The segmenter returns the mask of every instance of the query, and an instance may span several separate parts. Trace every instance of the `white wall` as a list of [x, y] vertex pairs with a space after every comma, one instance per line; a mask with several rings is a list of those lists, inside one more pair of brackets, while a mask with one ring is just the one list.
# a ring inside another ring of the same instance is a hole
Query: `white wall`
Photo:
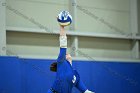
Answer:
[[6, 34], [5, 21], [5, 0], [1, 0], [0, 3], [0, 55], [6, 55]]
[[[31, 33], [27, 33], [29, 34], [22, 32], [24, 33], [20, 32], [8, 32], [7, 35], [7, 41], [8, 47], [7, 45], [8, 49], [7, 54], [12, 55], [23, 56], [38, 57], [36, 56], [41, 57], [58, 57], [55, 55], [58, 55], [59, 51], [59, 45], [58, 38], [60, 38], [56, 35], [39, 34]], [[68, 47], [70, 47], [70, 42], [68, 42]], [[70, 39], [70, 37], [67, 38]], [[68, 51], [69, 53], [69, 50]]]
[[138, 30], [140, 35], [140, 0], [136, 1], [138, 2], [137, 7], [138, 5]]
[[[112, 33], [121, 34], [120, 31], [115, 31], [117, 30], [112, 29], [106, 24], [100, 21], [99, 20], [99, 19], [103, 19], [108, 23], [113, 26], [126, 33], [130, 33], [129, 28], [129, 0], [77, 0], [77, 5], [80, 6], [87, 11], [91, 12], [94, 15], [98, 17], [98, 19], [96, 19], [86, 14], [81, 10], [78, 7], [77, 10], [77, 24], [76, 29], [82, 31], [96, 32], [105, 33]], [[29, 17], [34, 19], [41, 24], [49, 28], [51, 28], [58, 29], [58, 25], [56, 21], [56, 17], [60, 10], [68, 10], [68, 0], [56, 0], [58, 1], [46, 0], [7, 0], [7, 5], [8, 5], [25, 15]], [[30, 20], [25, 19], [21, 16], [14, 13], [10, 10], [7, 9], [7, 26], [29, 27], [36, 27], [34, 28], [38, 27], [29, 21]]]
[[58, 25], [56, 19], [57, 14], [62, 10], [68, 10], [68, 7], [64, 4], [68, 3], [64, 0], [59, 0], [59, 3], [55, 1], [54, 3], [52, 0], [46, 0], [48, 1], [44, 0], [7, 0], [7, 6], [9, 6], [21, 13], [25, 16], [27, 16], [29, 19], [23, 18], [25, 17], [21, 16], [23, 15], [17, 14], [7, 8], [7, 26], [25, 27], [35, 28], [39, 28], [39, 27], [28, 20], [32, 18], [33, 19], [37, 22], [44, 26], [48, 27], [49, 28], [58, 28]]
[[[77, 0], [78, 4], [79, 5], [83, 8], [89, 11], [98, 18], [92, 17], [84, 13], [79, 8], [78, 10], [77, 17], [78, 15], [77, 25], [77, 29], [81, 31], [90, 31], [102, 33], [111, 33], [122, 34], [119, 32], [121, 31], [123, 33], [130, 33], [129, 28], [129, 0]], [[112, 28], [112, 29], [106, 24], [100, 21], [100, 19], [103, 19], [112, 26], [113, 26], [120, 30], [120, 31], [118, 31]]]
[[[136, 1], [138, 2], [137, 7], [138, 5], [138, 32], [140, 35], [140, 0]], [[139, 41], [139, 45], [140, 47], [140, 43]], [[138, 49], [140, 50], [140, 48]], [[140, 53], [140, 51], [138, 52]]]
[[[126, 58], [131, 58], [131, 42], [128, 40], [122, 40], [110, 39], [92, 38], [87, 38], [85, 39], [84, 37], [80, 37], [79, 40], [79, 50], [86, 54], [88, 54], [90, 56], [97, 58], [97, 57], [108, 58], [113, 58], [117, 59], [119, 58], [123, 58], [128, 59]], [[78, 55], [81, 56], [83, 55]]]
[[[129, 15], [129, 0], [77, 0], [77, 3], [86, 13], [85, 13], [79, 9], [77, 9], [77, 18], [76, 31], [89, 33], [87, 32], [106, 33], [117, 34], [130, 33], [129, 26], [130, 22]], [[7, 6], [10, 6], [7, 8], [6, 17], [6, 25], [12, 27], [33, 28], [39, 28], [39, 25], [32, 23], [30, 19], [34, 20], [35, 21], [45, 27], [51, 29], [50, 31], [54, 31], [52, 29], [59, 30], [59, 26], [56, 20], [56, 17], [60, 10], [68, 10], [69, 6], [68, 5], [68, 0], [56, 0], [58, 1], [46, 0], [7, 0]], [[10, 55], [16, 55], [24, 57], [38, 57], [36, 58], [42, 57], [47, 58], [52, 57], [56, 58], [58, 54], [59, 50], [58, 35], [51, 35], [34, 33], [16, 32], [7, 32], [7, 45], [8, 49], [7, 54]], [[131, 59], [132, 55], [131, 54], [132, 45], [131, 47], [132, 41], [128, 40], [100, 38], [86, 37], [78, 37], [79, 41], [79, 51], [80, 51], [92, 57], [100, 58], [125, 59]], [[88, 11], [99, 18], [97, 19], [86, 14]], [[70, 48], [71, 40], [71, 36], [69, 36], [68, 40], [68, 47]], [[104, 23], [99, 19], [104, 19]], [[78, 58], [79, 57], [83, 57], [79, 54]], [[121, 29], [118, 32], [117, 29]], [[68, 52], [70, 52], [69, 48]], [[112, 28], [110, 27], [113, 26]], [[118, 28], [116, 29], [113, 28]]]

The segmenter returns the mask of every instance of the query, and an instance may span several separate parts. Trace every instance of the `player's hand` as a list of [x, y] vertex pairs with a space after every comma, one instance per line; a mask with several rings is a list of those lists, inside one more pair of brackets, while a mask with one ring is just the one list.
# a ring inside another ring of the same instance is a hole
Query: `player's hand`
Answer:
[[96, 93], [91, 91], [87, 90], [83, 93]]
[[61, 28], [64, 28], [66, 26], [60, 25]]
[[64, 26], [60, 25], [60, 31], [64, 31], [65, 30]]

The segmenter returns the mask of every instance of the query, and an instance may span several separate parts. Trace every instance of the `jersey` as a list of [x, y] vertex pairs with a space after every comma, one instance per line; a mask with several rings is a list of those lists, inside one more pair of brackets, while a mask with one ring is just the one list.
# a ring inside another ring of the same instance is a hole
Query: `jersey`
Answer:
[[57, 62], [57, 68], [56, 77], [54, 82], [52, 86], [52, 88], [56, 91], [58, 92], [56, 93], [72, 93], [72, 88], [75, 87], [77, 88], [83, 93], [88, 89], [86, 87], [81, 80], [79, 75], [77, 71], [73, 69], [72, 65], [66, 60], [66, 49], [68, 48], [60, 48], [60, 52], [58, 57], [57, 60], [58, 64]]

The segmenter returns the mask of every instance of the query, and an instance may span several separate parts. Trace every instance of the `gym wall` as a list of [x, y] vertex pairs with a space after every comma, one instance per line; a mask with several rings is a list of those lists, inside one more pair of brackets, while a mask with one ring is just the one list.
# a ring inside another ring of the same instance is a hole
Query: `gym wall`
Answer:
[[[50, 31], [56, 30], [59, 31], [59, 26], [56, 20], [56, 17], [58, 13], [62, 10], [69, 10], [68, 0], [61, 0], [57, 1], [47, 0], [7, 0], [6, 17], [6, 23], [7, 27], [12, 27], [19, 28], [22, 30], [20, 31], [7, 31], [7, 55], [17, 55], [23, 57], [44, 58], [49, 57], [55, 58], [58, 54], [58, 45], [59, 47], [58, 39], [58, 35], [47, 34], [43, 33], [28, 33], [28, 29], [32, 28], [36, 29], [40, 28], [40, 25], [50, 29]], [[129, 0], [81, 0], [77, 0], [77, 4], [76, 21], [76, 26], [75, 30], [79, 33], [85, 32], [88, 33], [95, 34], [93, 33], [110, 34], [114, 34], [119, 35], [124, 34], [124, 33], [129, 35], [131, 31], [130, 30], [130, 12], [129, 7], [130, 9], [130, 4]], [[133, 43], [131, 40], [119, 39], [115, 39], [105, 38], [78, 36], [78, 44], [79, 50], [86, 54], [90, 55], [92, 57], [99, 59], [125, 59], [129, 60], [132, 59], [133, 52], [132, 54]], [[68, 52], [71, 53], [70, 49], [72, 42], [72, 40], [73, 36], [68, 36], [68, 44], [69, 44], [68, 48], [69, 48]], [[83, 57], [80, 53], [77, 57]], [[69, 28], [70, 27], [65, 28], [68, 30]]]
[[[138, 0], [138, 5], [137, 3], [138, 11], [138, 16], [140, 16], [140, 1]], [[140, 35], [140, 18], [138, 18], [138, 29]]]

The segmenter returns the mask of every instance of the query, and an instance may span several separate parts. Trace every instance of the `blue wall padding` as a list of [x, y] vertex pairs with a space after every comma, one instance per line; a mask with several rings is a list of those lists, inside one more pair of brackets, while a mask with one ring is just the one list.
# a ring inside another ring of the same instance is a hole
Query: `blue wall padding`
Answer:
[[14, 57], [0, 57], [0, 93], [21, 93], [21, 75], [20, 60], [18, 58]]
[[[94, 91], [97, 93], [140, 93], [140, 63], [128, 62], [113, 62], [85, 61], [73, 61], [73, 66], [79, 73], [83, 81], [89, 89]], [[51, 72], [50, 73], [49, 67], [51, 63], [56, 60], [51, 60], [45, 59], [47, 60], [41, 59], [26, 59], [15, 57], [5, 57], [1, 56], [0, 59], [0, 93], [47, 93], [47, 91], [51, 86], [55, 78], [55, 73]], [[72, 93], [81, 93], [75, 88], [74, 88]]]
[[24, 92], [22, 93], [47, 93], [48, 88], [50, 88], [52, 84], [55, 77], [55, 73], [50, 72], [49, 67], [52, 61], [53, 63], [53, 60], [39, 60], [35, 59], [37, 60], [29, 59], [21, 59], [21, 65], [22, 67], [21, 72], [23, 76], [22, 79], [22, 84], [23, 88], [22, 86]]

